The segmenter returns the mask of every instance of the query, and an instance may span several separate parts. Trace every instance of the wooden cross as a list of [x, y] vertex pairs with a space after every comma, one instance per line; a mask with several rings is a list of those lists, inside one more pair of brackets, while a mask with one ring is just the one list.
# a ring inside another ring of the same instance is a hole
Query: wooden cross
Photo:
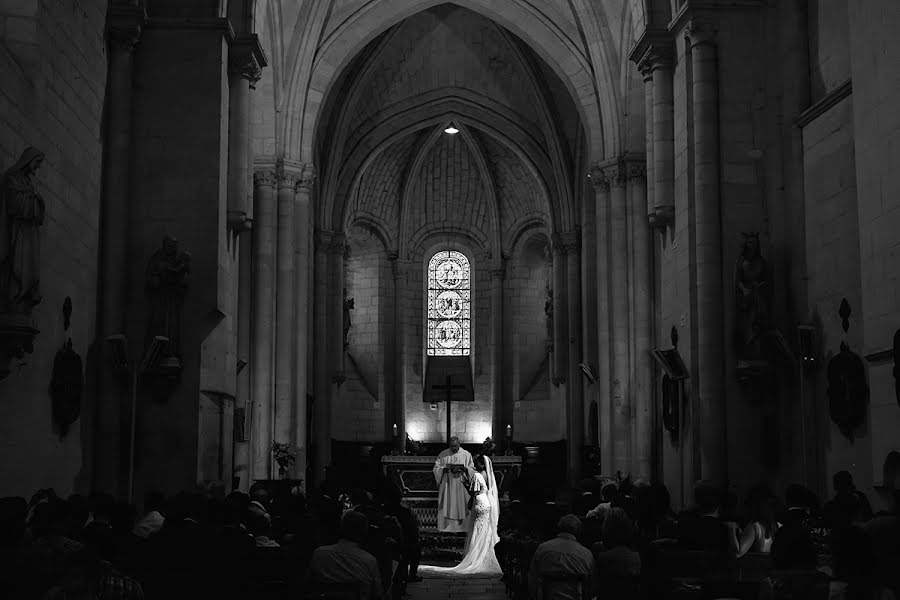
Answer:
[[446, 375], [444, 385], [432, 385], [432, 389], [437, 390], [443, 390], [446, 392], [446, 396], [445, 400], [447, 408], [446, 412], [447, 421], [446, 425], [447, 439], [447, 443], [450, 444], [451, 432], [451, 403], [452, 391], [455, 390], [465, 389], [464, 385], [457, 384], [455, 385], [451, 384], [451, 375]]

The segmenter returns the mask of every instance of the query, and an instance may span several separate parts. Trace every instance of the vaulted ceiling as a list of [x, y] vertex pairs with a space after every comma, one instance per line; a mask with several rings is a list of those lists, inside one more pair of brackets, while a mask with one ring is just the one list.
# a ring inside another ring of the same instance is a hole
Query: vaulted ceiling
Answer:
[[[582, 165], [575, 164], [582, 155], [583, 133], [577, 110], [562, 82], [521, 40], [491, 20], [459, 6], [446, 4], [412, 15], [371, 42], [348, 67], [326, 101], [319, 135], [318, 163], [325, 166], [320, 184], [321, 194], [333, 198], [331, 214], [322, 215], [341, 229], [360, 221], [380, 232], [388, 249], [407, 254], [433, 229], [465, 231], [476, 247], [492, 255], [506, 254], [522, 229], [539, 226], [548, 232], [575, 219], [575, 190], [572, 182]], [[451, 220], [446, 213], [446, 189], [451, 189], [458, 202]], [[437, 171], [445, 179], [443, 192], [427, 181]], [[453, 137], [442, 132], [451, 123], [462, 131]]]

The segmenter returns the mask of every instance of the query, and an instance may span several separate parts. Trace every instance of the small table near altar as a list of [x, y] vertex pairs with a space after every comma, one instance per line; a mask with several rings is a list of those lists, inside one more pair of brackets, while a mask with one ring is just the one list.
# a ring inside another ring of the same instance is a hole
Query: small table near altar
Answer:
[[[403, 503], [418, 517], [421, 529], [428, 531], [436, 531], [437, 523], [437, 512], [438, 488], [433, 473], [433, 469], [437, 456], [398, 456], [388, 455], [381, 458], [383, 473], [402, 491]], [[508, 492], [512, 484], [521, 472], [522, 460], [520, 456], [496, 456], [491, 458], [500, 498], [501, 509], [508, 504]]]

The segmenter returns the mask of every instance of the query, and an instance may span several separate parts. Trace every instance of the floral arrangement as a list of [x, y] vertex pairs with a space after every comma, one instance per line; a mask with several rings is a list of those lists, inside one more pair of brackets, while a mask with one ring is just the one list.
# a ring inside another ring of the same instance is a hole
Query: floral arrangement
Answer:
[[495, 443], [489, 435], [484, 441], [482, 445], [482, 454], [485, 456], [493, 456], [496, 447]]
[[419, 455], [422, 451], [421, 442], [412, 439], [407, 432], [406, 437], [406, 454], [413, 456]]
[[273, 458], [279, 466], [279, 470], [285, 470], [295, 462], [296, 458], [296, 450], [288, 443], [272, 442], [272, 448]]

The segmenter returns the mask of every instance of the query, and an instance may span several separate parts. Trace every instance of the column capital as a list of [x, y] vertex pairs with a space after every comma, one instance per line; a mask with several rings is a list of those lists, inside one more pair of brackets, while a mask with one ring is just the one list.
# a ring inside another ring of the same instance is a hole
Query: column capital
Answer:
[[253, 172], [253, 182], [256, 187], [264, 186], [275, 187], [278, 177], [275, 169], [268, 168], [266, 169], [260, 169]]
[[683, 30], [685, 37], [690, 43], [691, 48], [701, 45], [715, 45], [718, 28], [718, 24], [713, 20], [706, 17], [697, 17], [695, 16], [686, 22]]
[[279, 190], [284, 189], [290, 189], [294, 190], [297, 186], [299, 179], [299, 174], [293, 171], [287, 170], [279, 169], [277, 176], [277, 186]]
[[660, 26], [647, 26], [629, 53], [629, 59], [637, 65], [638, 69], [642, 72], [646, 69], [652, 70], [665, 67], [671, 68], [674, 54], [674, 38], [667, 28]]
[[632, 182], [646, 184], [647, 176], [646, 156], [643, 154], [629, 154], [624, 157], [625, 171], [625, 175], [627, 182], [632, 183]]
[[328, 250], [330, 254], [343, 256], [345, 249], [346, 235], [341, 232], [333, 232], [331, 238]]
[[604, 193], [608, 193], [610, 189], [610, 182], [603, 169], [599, 164], [596, 163], [592, 166], [588, 176], [591, 180], [591, 184], [596, 192]]
[[252, 90], [261, 77], [261, 69], [269, 64], [257, 34], [249, 34], [235, 38], [229, 46], [229, 72], [234, 76], [238, 76], [249, 81]]
[[617, 160], [604, 166], [603, 167], [604, 175], [609, 181], [611, 186], [615, 188], [624, 188], [626, 184], [626, 170], [624, 160]]
[[297, 190], [308, 194], [311, 192], [314, 186], [316, 178], [315, 170], [313, 165], [308, 163], [301, 166], [301, 170], [298, 176], [297, 185]]
[[331, 246], [334, 235], [334, 231], [320, 229], [316, 228], [314, 232], [314, 247], [316, 252], [327, 253]]
[[143, 6], [137, 6], [113, 4], [109, 7], [107, 14], [106, 37], [112, 49], [131, 53], [139, 41], [142, 29], [147, 19], [146, 13]]
[[576, 254], [580, 251], [581, 245], [581, 233], [580, 228], [561, 234], [561, 240], [567, 254]]

